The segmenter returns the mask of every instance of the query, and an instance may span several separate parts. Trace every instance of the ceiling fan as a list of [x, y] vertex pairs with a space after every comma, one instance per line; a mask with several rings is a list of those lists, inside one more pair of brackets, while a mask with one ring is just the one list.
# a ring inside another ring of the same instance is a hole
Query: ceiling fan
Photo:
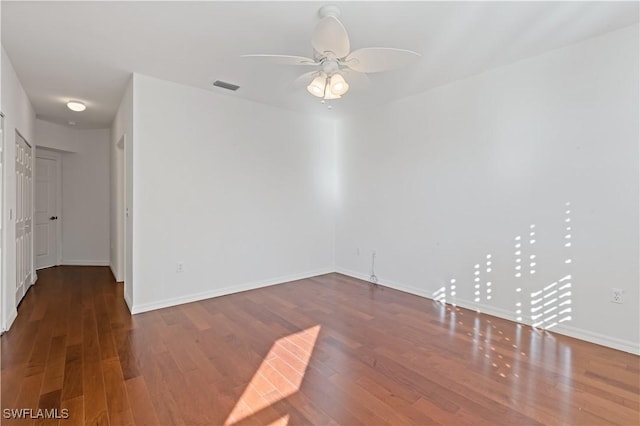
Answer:
[[311, 41], [314, 51], [313, 58], [285, 55], [260, 54], [242, 55], [242, 57], [264, 59], [276, 64], [317, 67], [315, 70], [305, 73], [296, 79], [297, 83], [308, 83], [307, 89], [312, 95], [324, 100], [339, 99], [350, 89], [347, 79], [364, 87], [368, 85], [369, 80], [367, 74], [386, 71], [405, 66], [422, 55], [409, 50], [377, 47], [363, 48], [351, 52], [349, 38], [345, 28], [339, 19], [340, 9], [334, 5], [328, 5], [320, 8], [319, 12], [320, 20], [313, 31]]

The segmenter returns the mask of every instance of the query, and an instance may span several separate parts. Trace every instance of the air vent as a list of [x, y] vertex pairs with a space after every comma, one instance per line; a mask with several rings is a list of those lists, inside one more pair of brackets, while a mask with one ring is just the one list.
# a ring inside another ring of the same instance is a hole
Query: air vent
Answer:
[[238, 90], [240, 86], [236, 85], [226, 82], [218, 80], [217, 80], [212, 84], [215, 86], [223, 88], [229, 90], [234, 91]]

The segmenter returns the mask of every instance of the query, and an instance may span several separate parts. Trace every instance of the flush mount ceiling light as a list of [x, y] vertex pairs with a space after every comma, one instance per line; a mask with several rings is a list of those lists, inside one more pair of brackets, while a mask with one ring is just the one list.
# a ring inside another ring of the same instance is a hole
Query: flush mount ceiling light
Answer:
[[315, 71], [307, 72], [299, 77], [295, 82], [308, 84], [307, 89], [312, 95], [324, 99], [338, 99], [349, 90], [349, 84], [344, 80], [349, 80], [355, 88], [364, 88], [368, 85], [369, 79], [367, 74], [387, 71], [407, 66], [422, 55], [415, 52], [403, 49], [377, 47], [363, 48], [351, 51], [350, 40], [345, 28], [339, 19], [341, 13], [339, 7], [332, 5], [321, 7], [318, 13], [320, 19], [312, 33], [311, 42], [314, 52], [312, 58], [298, 56], [262, 54], [241, 55], [246, 58], [252, 58], [269, 61], [276, 64], [315, 67]]
[[81, 102], [77, 101], [70, 101], [68, 102], [67, 103], [67, 107], [71, 110], [77, 112], [81, 112], [85, 110], [86, 108], [85, 104]]

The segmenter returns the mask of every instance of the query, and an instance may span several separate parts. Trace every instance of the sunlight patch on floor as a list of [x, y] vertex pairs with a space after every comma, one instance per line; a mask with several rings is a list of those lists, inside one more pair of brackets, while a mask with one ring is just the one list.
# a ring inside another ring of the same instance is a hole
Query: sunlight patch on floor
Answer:
[[[269, 410], [273, 405], [297, 392], [301, 385], [321, 327], [318, 325], [278, 339], [271, 348], [226, 420], [225, 425], [231, 425], [243, 421], [260, 412]], [[289, 415], [285, 414], [270, 424], [275, 425], [284, 425], [288, 423]]]

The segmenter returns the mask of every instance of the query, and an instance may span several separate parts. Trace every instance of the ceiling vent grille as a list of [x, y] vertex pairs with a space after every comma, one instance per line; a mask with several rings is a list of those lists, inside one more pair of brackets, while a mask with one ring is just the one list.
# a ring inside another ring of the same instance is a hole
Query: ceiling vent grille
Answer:
[[226, 82], [218, 80], [217, 80], [212, 84], [215, 86], [229, 90], [234, 91], [238, 90], [240, 86], [236, 85]]

